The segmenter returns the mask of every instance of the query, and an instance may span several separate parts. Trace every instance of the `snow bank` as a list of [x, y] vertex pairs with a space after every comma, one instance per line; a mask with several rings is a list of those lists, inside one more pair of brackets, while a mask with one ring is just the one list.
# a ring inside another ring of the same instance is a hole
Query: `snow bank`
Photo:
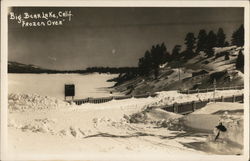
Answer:
[[243, 117], [243, 104], [237, 103], [230, 103], [222, 102], [219, 102], [215, 103], [210, 103], [204, 107], [184, 117], [185, 121], [184, 122], [185, 126], [198, 130], [204, 130], [202, 131], [212, 132], [215, 126], [218, 125], [225, 113], [229, 113], [234, 116], [241, 117]]
[[218, 154], [231, 154], [229, 155], [236, 154], [243, 154], [243, 140], [244, 136], [243, 123], [243, 116], [237, 116], [225, 114], [225, 115], [222, 116], [219, 122], [223, 124], [222, 125], [226, 127], [227, 131], [225, 132], [220, 132], [218, 139], [215, 140], [215, 136], [216, 137], [218, 133], [218, 129], [214, 128], [213, 134], [210, 134], [207, 140], [206, 146], [210, 148], [213, 151]]
[[147, 109], [141, 112], [135, 113], [129, 116], [125, 115], [124, 118], [128, 120], [131, 123], [139, 123], [148, 124], [152, 124], [160, 128], [162, 127], [166, 128], [170, 130], [183, 130], [183, 124], [180, 119], [181, 117], [182, 119], [183, 115], [177, 114], [170, 112], [165, 111], [161, 109]]
[[[132, 114], [129, 118], [129, 121], [132, 123], [150, 123], [164, 120], [175, 119], [182, 117], [182, 115], [177, 114], [170, 112], [165, 111], [161, 109], [154, 109], [150, 110], [144, 110], [144, 111]], [[127, 117], [126, 115], [125, 117]]]
[[[243, 128], [243, 104], [237, 103], [231, 103], [219, 102], [217, 103], [211, 103], [203, 108], [196, 111], [189, 115], [184, 118], [184, 125], [189, 128], [199, 131], [205, 131], [211, 133], [208, 137], [206, 142], [201, 146], [209, 152], [217, 154], [242, 154], [244, 133]], [[218, 134], [218, 129], [215, 127], [221, 123], [228, 130], [225, 132], [220, 132], [219, 138], [215, 140], [216, 135]]]
[[206, 132], [211, 133], [216, 125], [217, 125], [220, 119], [220, 117], [219, 115], [203, 114], [189, 114], [183, 118], [183, 122], [185, 126], [187, 129], [191, 129], [193, 131], [202, 132]]
[[[209, 98], [213, 98], [214, 92], [203, 93], [191, 94], [183, 94], [179, 93], [176, 91], [165, 91], [161, 92], [158, 92], [157, 101], [151, 104], [154, 105], [167, 105], [175, 103], [181, 103], [193, 101], [206, 100]], [[221, 96], [225, 97], [235, 95], [239, 95], [244, 93], [244, 90], [229, 90], [221, 91], [217, 90], [216, 92], [215, 90], [215, 98], [220, 98]]]
[[222, 114], [226, 111], [227, 111], [231, 113], [242, 113], [244, 109], [244, 107], [242, 103], [236, 103], [220, 102], [214, 103], [210, 102], [212, 103], [208, 103], [205, 107], [195, 111], [195, 112], [191, 113], [194, 114]]
[[177, 114], [170, 112], [165, 111], [161, 109], [153, 109], [148, 112], [147, 113], [149, 119], [152, 120], [161, 120], [166, 119], [164, 120], [170, 119], [174, 119], [182, 117], [184, 115]]
[[10, 112], [19, 111], [31, 110], [46, 109], [53, 109], [58, 107], [62, 107], [69, 106], [69, 103], [66, 102], [52, 97], [42, 96], [35, 94], [9, 94], [8, 97], [8, 108]]
[[8, 127], [11, 127], [22, 130], [23, 132], [30, 131], [36, 133], [47, 133], [54, 134], [54, 131], [52, 127], [52, 124], [55, 124], [56, 122], [55, 120], [51, 120], [46, 118], [44, 119], [36, 119], [32, 122], [26, 124], [18, 123], [14, 120], [10, 119], [8, 122]]

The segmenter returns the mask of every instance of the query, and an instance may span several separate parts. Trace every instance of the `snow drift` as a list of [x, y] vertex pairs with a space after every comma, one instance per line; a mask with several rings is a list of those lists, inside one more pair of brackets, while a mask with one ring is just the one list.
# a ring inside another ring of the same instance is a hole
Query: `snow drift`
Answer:
[[60, 107], [65, 107], [69, 106], [69, 103], [66, 102], [56, 98], [44, 96], [41, 96], [37, 94], [9, 94], [8, 97], [8, 106], [9, 112], [18, 111], [32, 110], [47, 109], [52, 109]]

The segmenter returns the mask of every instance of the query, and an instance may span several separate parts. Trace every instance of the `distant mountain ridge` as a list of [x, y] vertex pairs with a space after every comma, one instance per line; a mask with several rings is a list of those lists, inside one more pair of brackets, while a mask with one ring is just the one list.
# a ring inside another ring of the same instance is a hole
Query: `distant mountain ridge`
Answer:
[[57, 70], [47, 69], [31, 64], [25, 64], [13, 61], [9, 61], [8, 64], [8, 73], [47, 73], [51, 74], [56, 73], [85, 73], [88, 71], [84, 70]]
[[29, 64], [25, 64], [13, 61], [9, 61], [8, 64], [8, 73], [38, 73], [36, 74], [42, 73], [46, 73], [50, 74], [57, 73], [92, 73], [96, 72], [101, 73], [125, 73], [129, 71], [134, 71], [138, 68], [134, 67], [88, 67], [87, 69], [83, 70], [58, 70], [46, 69], [35, 65]]
[[37, 66], [30, 64], [26, 65], [28, 64], [18, 63], [20, 62], [9, 61], [8, 64], [8, 73], [46, 73], [56, 71], [54, 70], [44, 69], [38, 66]]

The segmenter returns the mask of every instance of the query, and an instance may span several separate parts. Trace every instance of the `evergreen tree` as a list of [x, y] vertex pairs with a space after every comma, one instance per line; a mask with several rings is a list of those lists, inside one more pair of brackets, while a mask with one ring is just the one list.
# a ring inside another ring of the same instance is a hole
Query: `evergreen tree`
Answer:
[[236, 69], [239, 70], [244, 73], [244, 56], [241, 50], [240, 49], [236, 62]]
[[207, 47], [206, 52], [209, 57], [214, 55], [213, 47], [215, 47], [216, 46], [217, 38], [216, 34], [212, 31], [210, 31], [207, 37]]
[[195, 57], [195, 54], [193, 50], [195, 47], [196, 41], [196, 37], [195, 39], [194, 33], [187, 33], [186, 37], [185, 38], [186, 49], [183, 53], [185, 59], [188, 59], [193, 57], [194, 55]]
[[219, 47], [224, 47], [225, 46], [225, 42], [226, 34], [225, 36], [224, 32], [222, 28], [219, 28], [217, 34], [217, 42], [216, 46]]
[[159, 65], [160, 65], [166, 62], [169, 57], [169, 54], [167, 53], [167, 49], [164, 43], [160, 44], [162, 45], [157, 44], [156, 46], [152, 46], [151, 52], [152, 60], [152, 67], [154, 71], [155, 79], [158, 77], [159, 69]]
[[198, 39], [197, 44], [196, 53], [200, 53], [198, 52], [203, 51], [206, 49], [207, 39], [207, 34], [205, 30], [203, 28], [201, 31], [200, 29], [197, 39]]
[[150, 51], [146, 51], [144, 55], [144, 57], [140, 58], [138, 64], [139, 74], [143, 76], [147, 75], [153, 70], [154, 70], [155, 78], [157, 78], [159, 71], [159, 65], [161, 65], [167, 61], [171, 60], [170, 59], [170, 55], [167, 51], [167, 49], [164, 43], [160, 44], [162, 45], [157, 44], [156, 46], [153, 45]]
[[144, 57], [140, 58], [139, 61], [138, 66], [139, 70], [139, 74], [145, 76], [143, 75], [148, 75], [152, 67], [152, 62], [151, 53], [147, 50], [144, 55]]
[[159, 64], [162, 64], [166, 62], [170, 61], [171, 57], [170, 53], [168, 52], [165, 44], [163, 42], [160, 47], [160, 49], [162, 53], [162, 62]]
[[187, 33], [187, 34], [185, 38], [186, 50], [190, 50], [190, 51], [194, 49], [195, 47], [196, 39], [194, 35], [194, 33]]
[[175, 60], [179, 58], [180, 57], [181, 45], [175, 45], [172, 51], [172, 52], [171, 56], [173, 60]]
[[232, 38], [232, 42], [231, 40], [232, 44], [232, 45], [243, 46], [244, 46], [244, 27], [242, 24], [234, 33], [233, 31]]

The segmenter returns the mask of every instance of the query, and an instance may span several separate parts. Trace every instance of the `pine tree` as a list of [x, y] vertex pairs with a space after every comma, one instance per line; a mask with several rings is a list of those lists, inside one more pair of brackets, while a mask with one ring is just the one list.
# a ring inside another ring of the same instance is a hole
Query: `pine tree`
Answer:
[[232, 40], [231, 41], [232, 45], [240, 46], [244, 46], [244, 27], [242, 24], [234, 33], [233, 31]]
[[203, 51], [206, 49], [207, 38], [207, 34], [205, 30], [203, 28], [201, 31], [200, 29], [197, 39], [198, 39], [197, 44], [196, 53], [200, 53], [198, 52]]
[[238, 56], [236, 60], [236, 69], [239, 70], [244, 73], [244, 56], [241, 50], [240, 49]]
[[139, 74], [143, 76], [146, 75], [148, 75], [150, 71], [152, 68], [152, 62], [151, 53], [147, 50], [144, 55], [144, 57], [140, 58], [139, 61], [138, 66], [139, 70]]
[[196, 37], [195, 39], [194, 33], [187, 33], [185, 40], [186, 48], [186, 50], [182, 53], [184, 54], [184, 58], [186, 59], [193, 58], [191, 57], [195, 56], [195, 54], [193, 50], [195, 47], [196, 41]]
[[207, 54], [209, 57], [214, 55], [213, 47], [215, 47], [216, 46], [217, 38], [216, 34], [212, 31], [210, 31], [207, 37], [207, 49], [206, 50]]
[[162, 45], [157, 44], [156, 47], [154, 44], [149, 52], [148, 50], [147, 50], [144, 55], [144, 57], [140, 58], [138, 64], [139, 74], [143, 76], [147, 75], [153, 70], [154, 70], [155, 78], [157, 78], [159, 71], [159, 65], [160, 65], [170, 60], [170, 55], [167, 51], [167, 49], [164, 43], [160, 44]]
[[187, 33], [185, 40], [186, 48], [186, 50], [193, 50], [195, 47], [196, 39], [194, 35], [194, 33]]
[[167, 49], [164, 43], [160, 44], [162, 45], [157, 44], [156, 46], [152, 46], [151, 52], [152, 60], [152, 67], [154, 71], [155, 79], [158, 77], [159, 69], [159, 65], [160, 65], [166, 62], [169, 57], [170, 57], [168, 52], [167, 54]]
[[162, 52], [162, 60], [161, 64], [162, 64], [171, 60], [171, 56], [169, 52], [168, 52], [165, 44], [163, 42], [160, 47]]
[[216, 46], [219, 47], [224, 47], [225, 46], [225, 42], [226, 34], [225, 36], [224, 32], [222, 28], [219, 28], [217, 34], [217, 42]]
[[180, 56], [181, 45], [175, 45], [172, 51], [172, 52], [171, 56], [173, 60], [178, 59]]

